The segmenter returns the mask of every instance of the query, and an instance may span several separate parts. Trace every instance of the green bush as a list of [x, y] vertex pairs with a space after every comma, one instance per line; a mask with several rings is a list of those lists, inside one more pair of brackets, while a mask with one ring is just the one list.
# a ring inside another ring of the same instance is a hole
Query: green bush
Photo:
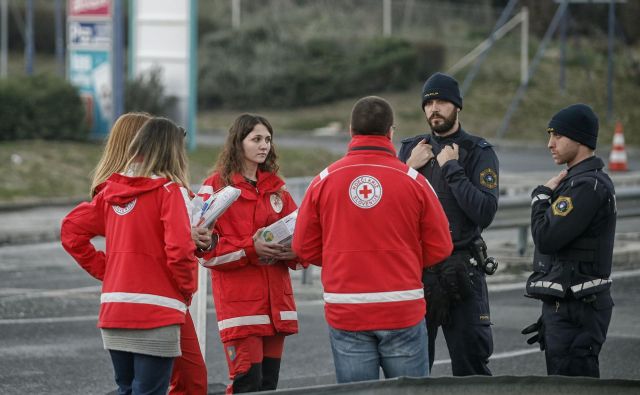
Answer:
[[136, 79], [125, 82], [125, 95], [124, 102], [125, 112], [138, 112], [143, 111], [158, 116], [169, 116], [177, 101], [176, 96], [167, 96], [161, 80], [161, 69], [158, 67], [154, 67], [147, 73], [139, 75]]
[[426, 74], [442, 67], [444, 60], [444, 50], [441, 45], [428, 43], [413, 43], [405, 39], [395, 38], [354, 39], [314, 38], [303, 41], [273, 27], [260, 26], [236, 31], [222, 31], [211, 33], [204, 38], [201, 49], [198, 93], [200, 105], [208, 109], [215, 107], [242, 108], [251, 107], [293, 107], [323, 103], [342, 98], [379, 92], [405, 89], [418, 80], [424, 80]]
[[0, 126], [0, 140], [30, 139], [83, 140], [87, 138], [88, 131], [84, 122], [84, 108], [76, 89], [66, 81], [58, 77], [44, 74], [31, 77], [24, 77], [0, 81], [0, 118], [2, 122]]

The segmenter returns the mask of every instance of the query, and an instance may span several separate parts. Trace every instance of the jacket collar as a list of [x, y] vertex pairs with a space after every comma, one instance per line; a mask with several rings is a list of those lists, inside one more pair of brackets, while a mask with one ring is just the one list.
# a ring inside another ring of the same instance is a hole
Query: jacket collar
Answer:
[[595, 170], [599, 170], [604, 167], [604, 163], [601, 158], [595, 156], [591, 156], [568, 169], [568, 176], [570, 177], [587, 172]]
[[245, 179], [243, 175], [239, 173], [234, 174], [231, 179], [232, 185], [241, 189], [241, 195], [246, 198], [255, 199], [257, 191], [264, 193], [275, 192], [281, 189], [285, 184], [283, 180], [274, 173], [258, 170], [257, 177], [257, 184], [255, 187], [247, 181]]
[[437, 142], [441, 144], [443, 143], [456, 142], [467, 136], [467, 134], [462, 127], [461, 123], [459, 123], [459, 125], [458, 130], [453, 133], [450, 135], [444, 136], [446, 137], [439, 136], [432, 132], [432, 138]]
[[349, 143], [347, 155], [357, 155], [363, 153], [371, 154], [374, 153], [385, 155], [396, 156], [395, 148], [389, 138], [385, 136], [371, 135], [354, 135]]

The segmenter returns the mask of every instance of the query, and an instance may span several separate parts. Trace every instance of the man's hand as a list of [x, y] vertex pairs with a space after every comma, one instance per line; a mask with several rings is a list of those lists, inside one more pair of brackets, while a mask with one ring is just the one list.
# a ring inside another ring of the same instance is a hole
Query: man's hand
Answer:
[[206, 250], [211, 247], [212, 239], [212, 232], [210, 229], [199, 227], [191, 227], [191, 236], [197, 248], [202, 250]]
[[555, 176], [548, 180], [544, 185], [552, 190], [555, 190], [558, 186], [561, 181], [565, 178], [568, 173], [567, 169], [563, 170]]
[[522, 330], [521, 333], [524, 335], [533, 334], [531, 333], [538, 332], [526, 341], [530, 345], [538, 342], [541, 351], [545, 350], [546, 346], [545, 339], [545, 328], [544, 323], [542, 320], [542, 316], [540, 316], [536, 323], [530, 325]]
[[446, 145], [442, 148], [441, 152], [437, 155], [437, 160], [441, 168], [446, 162], [452, 160], [459, 160], [459, 146], [455, 142], [452, 146]]
[[291, 260], [296, 258], [296, 254], [294, 253], [290, 247], [280, 245], [282, 249], [281, 252], [277, 254], [276, 259], [279, 260]]
[[433, 150], [431, 145], [426, 142], [426, 139], [422, 139], [412, 150], [409, 158], [407, 159], [406, 164], [414, 169], [418, 169], [422, 167], [431, 160], [434, 156]]

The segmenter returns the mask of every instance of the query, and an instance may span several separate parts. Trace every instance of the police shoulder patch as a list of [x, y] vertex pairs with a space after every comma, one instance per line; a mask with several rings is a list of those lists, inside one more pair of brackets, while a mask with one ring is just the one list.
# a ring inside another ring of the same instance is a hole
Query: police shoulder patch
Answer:
[[571, 197], [559, 196], [552, 205], [552, 210], [554, 215], [559, 216], [566, 216], [572, 211], [573, 207], [572, 201]]
[[480, 184], [485, 187], [489, 189], [494, 189], [497, 187], [498, 179], [497, 173], [492, 169], [491, 168], [487, 168], [480, 173]]

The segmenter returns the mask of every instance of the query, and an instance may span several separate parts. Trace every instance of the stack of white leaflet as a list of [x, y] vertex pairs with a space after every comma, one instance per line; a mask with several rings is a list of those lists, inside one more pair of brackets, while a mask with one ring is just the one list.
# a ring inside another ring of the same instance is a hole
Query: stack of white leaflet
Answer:
[[290, 246], [292, 241], [294, 231], [297, 217], [298, 210], [296, 209], [295, 211], [268, 226], [264, 228], [260, 234], [260, 237], [267, 242], [274, 242], [286, 246]]
[[231, 186], [227, 186], [214, 193], [205, 201], [198, 195], [191, 201], [192, 209], [192, 226], [199, 227], [209, 227], [216, 219], [222, 215], [231, 204], [239, 197], [241, 192], [240, 189]]

